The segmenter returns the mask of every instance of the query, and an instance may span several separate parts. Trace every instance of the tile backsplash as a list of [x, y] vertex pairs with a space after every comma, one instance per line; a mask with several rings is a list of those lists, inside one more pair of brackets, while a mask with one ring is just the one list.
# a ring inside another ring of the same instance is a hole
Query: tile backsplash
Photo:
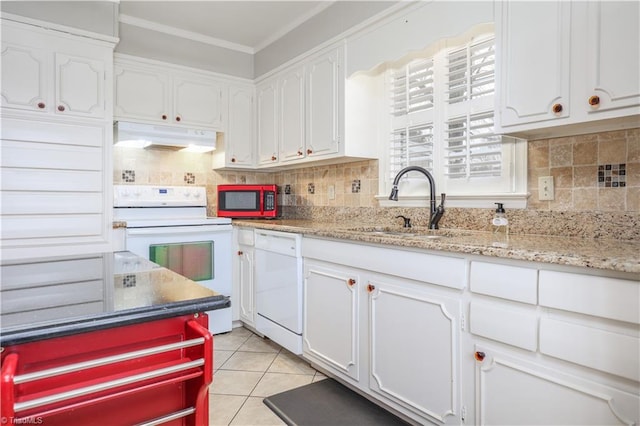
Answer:
[[[555, 227], [554, 232], [559, 235], [612, 236], [628, 239], [640, 237], [623, 229], [631, 222], [638, 223], [640, 215], [640, 128], [543, 140], [528, 141], [528, 186], [530, 195], [527, 209], [512, 213], [515, 219], [522, 217], [522, 232], [537, 233], [536, 217], [547, 225], [566, 221], [566, 226]], [[281, 199], [287, 217], [314, 217], [313, 209], [324, 217], [329, 212], [359, 216], [362, 209], [382, 218], [390, 215], [377, 208], [378, 160], [370, 160], [334, 165], [310, 167], [278, 172], [216, 171], [211, 169], [212, 159], [211, 154], [184, 153], [164, 150], [142, 150], [114, 147], [114, 183], [181, 185], [206, 185], [209, 202], [209, 214], [214, 216], [216, 208], [216, 185], [224, 183], [275, 183], [281, 188]], [[468, 226], [482, 228], [485, 223], [484, 216], [492, 213], [486, 209], [449, 209], [442, 222], [443, 226], [462, 227]], [[538, 201], [538, 179], [542, 176], [554, 176], [555, 199], [551, 201]], [[577, 220], [588, 230], [587, 235], [570, 222]], [[603, 222], [613, 221], [613, 225], [599, 226]], [[416, 210], [409, 212], [415, 215], [422, 214]], [[472, 217], [483, 217], [478, 223]], [[563, 228], [576, 229], [562, 233]]]

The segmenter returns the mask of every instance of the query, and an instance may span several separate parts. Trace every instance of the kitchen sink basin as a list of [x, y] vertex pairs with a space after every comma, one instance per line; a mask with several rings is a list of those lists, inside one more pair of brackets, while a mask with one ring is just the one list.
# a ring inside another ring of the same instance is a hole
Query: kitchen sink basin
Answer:
[[425, 227], [421, 228], [417, 227], [409, 228], [400, 228], [382, 227], [370, 226], [368, 227], [358, 227], [346, 228], [347, 231], [357, 232], [372, 235], [387, 236], [404, 237], [433, 239], [437, 239], [449, 237], [469, 235], [469, 231], [459, 230], [441, 229], [435, 230], [429, 229]]

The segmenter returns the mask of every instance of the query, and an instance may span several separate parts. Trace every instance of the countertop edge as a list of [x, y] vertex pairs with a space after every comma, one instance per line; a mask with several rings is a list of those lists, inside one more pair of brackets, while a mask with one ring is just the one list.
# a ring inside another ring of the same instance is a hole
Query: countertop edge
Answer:
[[44, 324], [36, 328], [4, 333], [0, 336], [0, 346], [4, 347], [14, 345], [101, 330], [174, 317], [226, 308], [231, 305], [228, 297], [220, 296], [215, 296], [195, 300], [171, 303], [161, 306], [157, 306], [116, 313], [98, 318], [74, 321], [58, 325], [48, 325]]

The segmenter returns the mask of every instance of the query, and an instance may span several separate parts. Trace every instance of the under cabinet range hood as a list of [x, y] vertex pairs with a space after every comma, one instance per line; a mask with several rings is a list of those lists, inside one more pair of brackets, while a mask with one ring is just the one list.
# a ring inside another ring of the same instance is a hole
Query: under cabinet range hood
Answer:
[[119, 146], [141, 148], [154, 148], [187, 151], [188, 152], [209, 152], [215, 150], [217, 133], [211, 130], [194, 129], [159, 125], [137, 123], [131, 122], [118, 121], [114, 123], [114, 145]]

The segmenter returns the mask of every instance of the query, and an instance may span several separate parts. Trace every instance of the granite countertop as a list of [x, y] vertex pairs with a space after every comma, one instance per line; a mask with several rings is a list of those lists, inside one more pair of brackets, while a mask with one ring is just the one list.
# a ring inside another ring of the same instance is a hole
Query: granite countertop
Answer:
[[381, 244], [465, 254], [481, 255], [509, 259], [530, 261], [631, 273], [640, 275], [640, 241], [624, 241], [601, 239], [588, 239], [535, 235], [500, 235], [489, 232], [454, 229], [443, 229], [432, 231], [424, 227], [403, 228], [399, 227], [379, 227], [354, 223], [331, 223], [308, 220], [234, 220], [232, 224], [239, 226], [298, 233], [311, 236], [347, 240], [365, 243]]
[[[1, 262], [0, 267], [3, 277], [0, 288], [1, 294], [1, 318], [0, 345], [4, 346], [137, 323], [226, 308], [230, 305], [229, 298], [130, 252], [124, 252], [87, 254], [82, 256], [68, 256]], [[74, 271], [65, 274], [65, 269]]]

